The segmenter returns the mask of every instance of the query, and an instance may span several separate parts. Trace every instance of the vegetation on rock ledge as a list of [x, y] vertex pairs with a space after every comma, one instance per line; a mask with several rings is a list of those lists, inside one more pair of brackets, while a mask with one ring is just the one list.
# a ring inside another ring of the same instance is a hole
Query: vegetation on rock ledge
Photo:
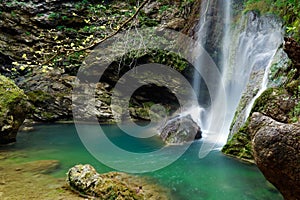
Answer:
[[272, 13], [276, 14], [284, 20], [286, 27], [286, 31], [287, 35], [293, 37], [300, 42], [300, 4], [299, 0], [247, 0], [245, 4], [246, 6], [245, 11], [249, 11], [254, 10], [259, 11], [262, 13]]

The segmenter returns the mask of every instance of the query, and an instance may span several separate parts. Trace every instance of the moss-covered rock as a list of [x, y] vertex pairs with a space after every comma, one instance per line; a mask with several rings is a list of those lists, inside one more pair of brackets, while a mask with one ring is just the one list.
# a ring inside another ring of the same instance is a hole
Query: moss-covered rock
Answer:
[[[288, 63], [286, 58], [284, 62], [276, 62], [276, 64], [271, 67], [270, 80], [269, 88], [264, 91], [256, 100], [253, 105], [249, 117], [243, 125], [233, 133], [233, 136], [228, 141], [222, 150], [225, 154], [243, 159], [247, 159], [254, 160], [253, 151], [249, 129], [249, 121], [253, 112], [258, 112], [279, 122], [286, 123], [294, 123], [300, 121], [300, 81], [300, 73], [298, 57], [295, 57], [295, 53], [300, 47], [291, 42], [285, 42], [284, 49], [287, 55], [290, 59]], [[282, 58], [282, 53], [280, 53], [280, 54]], [[233, 124], [237, 122], [234, 121]]]
[[252, 148], [250, 135], [249, 135], [247, 131], [248, 127], [248, 123], [246, 123], [238, 132], [234, 134], [232, 138], [228, 140], [228, 141], [222, 149], [222, 152], [227, 155], [236, 157], [242, 160], [252, 162], [253, 158]]
[[140, 200], [144, 199], [155, 200], [159, 199], [162, 200], [168, 199], [166, 194], [164, 190], [155, 185], [151, 184], [143, 178], [119, 172], [111, 172], [104, 174], [99, 174], [91, 165], [85, 164], [87, 165], [77, 165], [71, 168], [67, 174], [67, 181], [71, 188], [79, 193], [83, 196], [87, 197], [100, 199], [105, 200], [117, 199], [120, 200]]
[[30, 106], [27, 101], [27, 98], [23, 91], [14, 84], [14, 82], [5, 77], [0, 74], [0, 144], [5, 144], [15, 142], [18, 129], [22, 124], [25, 119], [26, 115], [29, 111]]

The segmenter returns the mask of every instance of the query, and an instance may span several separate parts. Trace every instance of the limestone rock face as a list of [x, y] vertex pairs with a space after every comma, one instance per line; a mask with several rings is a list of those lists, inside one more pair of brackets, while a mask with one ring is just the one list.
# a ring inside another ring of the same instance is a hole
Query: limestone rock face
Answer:
[[276, 186], [286, 199], [300, 199], [300, 184], [299, 186], [300, 178], [300, 123], [286, 124], [278, 122], [269, 117], [268, 117], [256, 112], [252, 114], [249, 126], [249, 129], [252, 139], [254, 158], [259, 168], [270, 182]]
[[[116, 29], [110, 27], [123, 23], [133, 14], [138, 2], [103, 1], [59, 0], [35, 0], [31, 1], [23, 0], [18, 1], [2, 0], [0, 6], [1, 13], [0, 18], [0, 49], [0, 73], [14, 80], [17, 85], [24, 91], [35, 108], [33, 114], [28, 118], [43, 122], [72, 120], [72, 83], [82, 63], [89, 54], [91, 49], [73, 52], [74, 48], [88, 47], [97, 40], [111, 34]], [[148, 1], [139, 14], [139, 20], [133, 20], [136, 27], [152, 26], [165, 27], [168, 23], [170, 28], [181, 30], [194, 3], [188, 1], [184, 2], [174, 1], [170, 6], [168, 1]], [[96, 116], [100, 122], [113, 122], [118, 121], [112, 114], [112, 109], [110, 104], [112, 87], [96, 87], [96, 105], [91, 106], [79, 105], [79, 109], [83, 109], [85, 114], [81, 120], [87, 120], [91, 116]], [[118, 65], [113, 66], [111, 71], [107, 70], [100, 84], [113, 86], [112, 81], [119, 77], [120, 71]], [[148, 109], [141, 110], [133, 108], [132, 117], [136, 119], [149, 120]], [[143, 108], [143, 102], [139, 101], [135, 104]], [[126, 70], [133, 68], [124, 63]], [[131, 21], [125, 29], [132, 27]], [[144, 58], [140, 58], [141, 62], [144, 63]], [[153, 52], [149, 52], [150, 59]]]
[[23, 91], [16, 86], [14, 82], [5, 77], [0, 74], [0, 144], [5, 144], [15, 142], [18, 129], [22, 124], [25, 119], [26, 115], [29, 111], [30, 106], [27, 101], [27, 98]]
[[164, 141], [169, 144], [180, 144], [182, 143], [194, 141], [195, 139], [199, 139], [203, 136], [201, 136], [202, 133], [200, 128], [197, 123], [193, 121], [191, 115], [187, 115], [183, 116], [177, 116], [171, 119], [164, 124], [160, 135], [163, 140]]
[[71, 168], [68, 173], [67, 181], [70, 186], [73, 190], [78, 191], [81, 195], [85, 196], [94, 197], [105, 200], [107, 199], [134, 200], [147, 199], [154, 200], [159, 199], [164, 200], [168, 199], [166, 195], [166, 191], [164, 191], [160, 188], [152, 184], [150, 184], [142, 178], [138, 178], [138, 177], [119, 172], [113, 172], [102, 174], [97, 173], [95, 169], [91, 165], [85, 164], [87, 165], [77, 165]]

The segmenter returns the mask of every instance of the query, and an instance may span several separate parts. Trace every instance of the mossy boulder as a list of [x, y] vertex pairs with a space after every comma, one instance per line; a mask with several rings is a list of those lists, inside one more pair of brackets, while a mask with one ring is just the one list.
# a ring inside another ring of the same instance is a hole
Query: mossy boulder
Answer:
[[15, 85], [14, 82], [5, 77], [0, 74], [0, 144], [5, 144], [15, 142], [18, 129], [22, 124], [25, 119], [26, 115], [30, 110], [29, 104], [27, 101], [27, 97], [22, 90]]
[[140, 200], [144, 199], [155, 200], [159, 199], [162, 200], [169, 199], [163, 189], [151, 183], [143, 178], [119, 172], [111, 172], [103, 174], [99, 174], [92, 166], [87, 164], [83, 165], [79, 164], [71, 168], [67, 174], [67, 181], [69, 185], [72, 189], [76, 191], [82, 196], [89, 197], [93, 199], [95, 198], [105, 200], [117, 199], [120, 200]]
[[[285, 123], [289, 123], [298, 121], [299, 119], [300, 108], [299, 103], [299, 97], [294, 96], [295, 91], [289, 91], [283, 87], [278, 88], [269, 88], [263, 92], [259, 98], [255, 102], [252, 108], [250, 115], [254, 112], [258, 112], [275, 120], [279, 122]], [[227, 144], [223, 147], [222, 152], [228, 155], [236, 157], [241, 159], [251, 161], [255, 158], [253, 157], [251, 139], [249, 132], [249, 117], [246, 123], [228, 140]]]

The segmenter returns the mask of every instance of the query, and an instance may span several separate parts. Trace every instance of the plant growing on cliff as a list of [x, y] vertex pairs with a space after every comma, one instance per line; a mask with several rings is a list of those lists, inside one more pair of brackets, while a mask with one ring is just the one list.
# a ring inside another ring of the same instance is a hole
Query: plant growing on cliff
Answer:
[[287, 35], [294, 37], [295, 39], [299, 41], [300, 39], [300, 4], [299, 0], [247, 0], [245, 4], [245, 11], [256, 10], [261, 12], [262, 13], [272, 13], [276, 14], [281, 17], [284, 21], [286, 26], [286, 31]]

